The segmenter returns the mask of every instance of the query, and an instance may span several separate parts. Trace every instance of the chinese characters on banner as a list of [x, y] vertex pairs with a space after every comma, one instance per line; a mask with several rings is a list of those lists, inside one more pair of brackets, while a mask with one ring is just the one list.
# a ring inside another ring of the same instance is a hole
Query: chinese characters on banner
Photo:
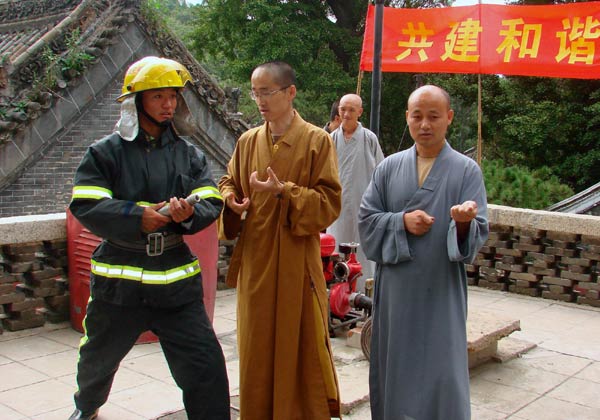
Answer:
[[[600, 1], [559, 5], [537, 6], [509, 6], [481, 4], [473, 6], [427, 9], [401, 9], [384, 7], [382, 42], [382, 72], [403, 72], [472, 73], [600, 79]], [[360, 65], [361, 70], [372, 71], [375, 7], [369, 4]]]

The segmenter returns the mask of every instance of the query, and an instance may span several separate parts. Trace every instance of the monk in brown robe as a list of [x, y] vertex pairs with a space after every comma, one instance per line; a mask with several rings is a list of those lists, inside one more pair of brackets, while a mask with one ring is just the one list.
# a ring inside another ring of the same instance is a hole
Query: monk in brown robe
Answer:
[[220, 221], [220, 234], [224, 240], [238, 237], [227, 276], [227, 284], [237, 287], [237, 333], [240, 364], [240, 414], [242, 420], [320, 420], [340, 416], [340, 397], [328, 334], [327, 315], [328, 298], [321, 263], [319, 234], [338, 217], [341, 205], [341, 191], [335, 149], [328, 134], [320, 128], [304, 121], [292, 105], [296, 92], [295, 71], [285, 62], [269, 62], [256, 67], [251, 76], [251, 95], [265, 121], [264, 125], [249, 130], [240, 137], [228, 167], [228, 173], [219, 181], [219, 189], [226, 202]]

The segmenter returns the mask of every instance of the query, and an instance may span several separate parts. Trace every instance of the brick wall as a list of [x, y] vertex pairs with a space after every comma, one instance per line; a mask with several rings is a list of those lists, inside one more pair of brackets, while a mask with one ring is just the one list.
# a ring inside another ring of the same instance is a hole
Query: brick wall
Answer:
[[[0, 247], [0, 333], [5, 329], [13, 331], [39, 327], [48, 322], [61, 322], [69, 320], [70, 298], [68, 280], [67, 239], [54, 239], [56, 240], [41, 241], [4, 245]], [[219, 247], [219, 254], [217, 284], [219, 290], [227, 288], [225, 280], [233, 247], [235, 241], [221, 241]]]
[[[10, 185], [0, 192], [0, 217], [6, 217], [31, 214], [39, 214], [64, 212], [71, 198], [73, 175], [87, 148], [94, 141], [110, 133], [119, 117], [120, 105], [114, 101], [120, 90], [120, 86], [114, 84], [111, 89], [107, 89], [92, 105], [89, 109], [82, 113], [70, 129], [66, 129], [53, 145], [49, 149], [45, 150], [43, 155], [17, 179]], [[49, 113], [56, 112], [50, 108]]]
[[66, 240], [51, 240], [47, 241], [3, 245], [0, 250], [0, 316], [0, 332], [5, 328], [11, 331], [27, 329], [42, 326], [46, 321], [53, 322], [69, 320], [69, 301], [67, 268], [67, 247]]
[[575, 302], [600, 307], [600, 286], [598, 276], [600, 269], [600, 237], [566, 232], [549, 231], [501, 225], [492, 225], [489, 238], [472, 265], [467, 266], [469, 284], [498, 290], [568, 302]]

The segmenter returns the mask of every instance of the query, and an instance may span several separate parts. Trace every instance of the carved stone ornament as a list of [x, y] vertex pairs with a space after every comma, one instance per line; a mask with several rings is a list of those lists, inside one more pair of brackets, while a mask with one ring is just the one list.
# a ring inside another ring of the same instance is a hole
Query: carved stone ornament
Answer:
[[225, 90], [227, 98], [227, 104], [226, 109], [228, 113], [234, 114], [238, 113], [239, 99], [242, 93], [240, 88], [232, 88], [230, 87]]
[[4, 3], [0, 3], [0, 22], [5, 23], [24, 20], [32, 20], [38, 18], [70, 11], [76, 7], [82, 0], [12, 0]]

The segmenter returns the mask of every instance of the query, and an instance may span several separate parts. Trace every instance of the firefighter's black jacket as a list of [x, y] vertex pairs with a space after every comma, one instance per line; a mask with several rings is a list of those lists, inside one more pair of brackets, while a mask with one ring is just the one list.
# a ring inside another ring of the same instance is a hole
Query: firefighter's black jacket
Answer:
[[147, 305], [155, 307], [175, 307], [202, 298], [201, 275], [197, 260], [185, 243], [164, 251], [162, 255], [150, 256], [143, 250], [113, 245], [110, 240], [130, 242], [137, 245], [146, 243], [146, 235], [141, 229], [143, 206], [168, 201], [171, 197], [184, 198], [194, 191], [204, 198], [194, 205], [194, 215], [184, 223], [171, 222], [163, 230], [168, 234], [193, 234], [210, 225], [219, 215], [223, 205], [223, 201], [213, 180], [204, 155], [198, 148], [179, 137], [169, 127], [160, 138], [148, 141], [145, 133], [141, 132], [132, 142], [124, 141], [116, 132], [100, 140], [89, 147], [76, 172], [74, 180], [73, 197], [69, 209], [78, 220], [94, 234], [105, 239], [92, 254], [91, 298], [127, 306]]

